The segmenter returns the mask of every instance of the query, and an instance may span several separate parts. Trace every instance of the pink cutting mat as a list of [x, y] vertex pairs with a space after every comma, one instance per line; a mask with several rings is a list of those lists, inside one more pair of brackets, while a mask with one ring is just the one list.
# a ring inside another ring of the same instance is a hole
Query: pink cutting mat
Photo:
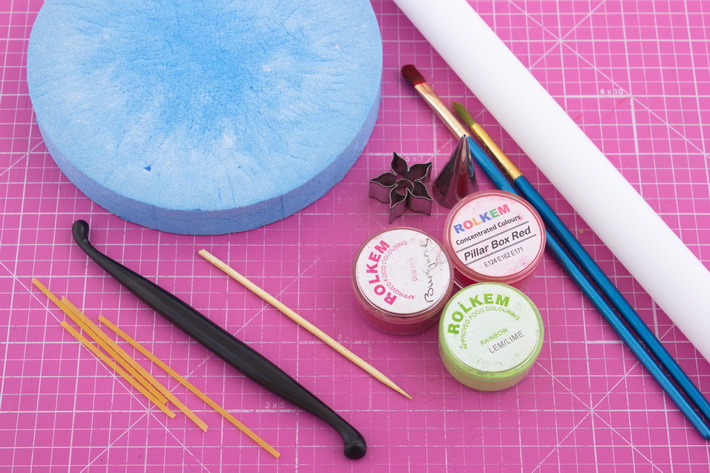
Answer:
[[[0, 472], [349, 472], [607, 472], [707, 472], [710, 464], [710, 449], [552, 259], [547, 256], [527, 292], [540, 308], [546, 325], [546, 343], [532, 373], [516, 387], [500, 393], [480, 393], [465, 388], [447, 374], [439, 358], [435, 329], [410, 337], [389, 336], [370, 327], [358, 313], [350, 292], [350, 264], [362, 240], [388, 226], [386, 206], [367, 197], [367, 180], [386, 170], [394, 151], [413, 163], [431, 161], [438, 172], [456, 143], [399, 74], [400, 66], [413, 62], [446, 101], [463, 101], [541, 191], [704, 393], [710, 395], [710, 367], [561, 198], [390, 0], [372, 0], [382, 30], [384, 51], [383, 94], [378, 123], [364, 153], [350, 173], [321, 200], [285, 220], [250, 232], [216, 237], [177, 236], [130, 225], [93, 204], [61, 174], [47, 152], [35, 124], [25, 82], [26, 44], [41, 0], [4, 0], [0, 9], [0, 314]], [[710, 4], [704, 1], [640, 0], [516, 1], [472, 1], [477, 10], [702, 261], [710, 266], [710, 170], [706, 146], [710, 137]], [[207, 316], [270, 358], [357, 427], [369, 441], [369, 454], [357, 463], [343, 458], [340, 437], [319, 420], [290, 406], [239, 374], [146, 307], [90, 261], [71, 241], [70, 226], [78, 217], [90, 221], [95, 246], [189, 302]], [[225, 407], [283, 454], [276, 460], [156, 368], [151, 370], [211, 426], [205, 434], [182, 415], [170, 420], [94, 358], [58, 325], [65, 317], [30, 284], [36, 276], [59, 295], [65, 295], [95, 320], [103, 313]], [[198, 257], [201, 247], [223, 259], [382, 371], [413, 396], [411, 402], [382, 385]], [[393, 224], [413, 226], [440, 236], [447, 210], [435, 204], [432, 216], [407, 213]], [[480, 188], [492, 188], [481, 173]]]

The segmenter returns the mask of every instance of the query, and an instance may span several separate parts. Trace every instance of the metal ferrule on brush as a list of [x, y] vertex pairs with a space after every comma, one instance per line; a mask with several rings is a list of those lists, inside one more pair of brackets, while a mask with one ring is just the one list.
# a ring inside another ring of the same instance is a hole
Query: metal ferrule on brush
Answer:
[[474, 134], [489, 152], [498, 162], [505, 172], [509, 175], [513, 181], [522, 175], [522, 173], [513, 163], [483, 128], [478, 123], [474, 123], [470, 125], [470, 127]]
[[459, 138], [471, 135], [468, 132], [453, 114], [444, 104], [433, 89], [428, 83], [424, 82], [414, 86], [415, 89], [428, 104], [435, 113], [442, 121], [452, 134]]

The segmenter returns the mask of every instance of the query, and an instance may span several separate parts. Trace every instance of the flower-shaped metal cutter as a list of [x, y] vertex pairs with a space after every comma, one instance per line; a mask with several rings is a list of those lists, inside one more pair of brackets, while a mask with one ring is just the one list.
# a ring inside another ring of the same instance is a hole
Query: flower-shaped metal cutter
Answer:
[[391, 170], [382, 174], [375, 178], [370, 179], [369, 196], [389, 205], [390, 212], [389, 219], [390, 223], [403, 214], [406, 208], [418, 212], [430, 215], [433, 200], [425, 183], [429, 180], [432, 163], [420, 163], [409, 166], [405, 160], [394, 152], [391, 164]]

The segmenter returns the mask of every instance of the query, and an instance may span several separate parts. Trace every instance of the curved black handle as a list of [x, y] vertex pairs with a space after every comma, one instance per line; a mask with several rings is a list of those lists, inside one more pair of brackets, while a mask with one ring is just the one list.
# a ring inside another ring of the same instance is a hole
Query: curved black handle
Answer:
[[367, 448], [365, 440], [359, 432], [319, 399], [269, 360], [239, 340], [177, 297], [95, 249], [88, 240], [89, 226], [87, 222], [79, 220], [73, 224], [72, 233], [76, 242], [89, 257], [138, 297], [155, 310], [249, 378], [286, 400], [322, 419], [336, 430], [343, 438], [345, 456], [351, 459], [359, 459], [365, 455]]

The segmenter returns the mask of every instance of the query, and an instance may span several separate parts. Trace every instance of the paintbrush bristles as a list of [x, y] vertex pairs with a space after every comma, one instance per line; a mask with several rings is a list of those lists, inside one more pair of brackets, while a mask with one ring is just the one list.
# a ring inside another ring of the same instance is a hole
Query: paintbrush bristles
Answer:
[[415, 86], [426, 82], [423, 76], [414, 65], [409, 64], [402, 67], [401, 71], [404, 77], [411, 83]]
[[455, 111], [466, 126], [470, 127], [477, 123], [476, 122], [471, 115], [466, 109], [463, 105], [457, 102], [452, 102], [452, 105]]
[[458, 138], [466, 137], [470, 135], [466, 129], [446, 106], [433, 89], [426, 81], [421, 73], [412, 64], [402, 67], [402, 75], [413, 85], [415, 89], [449, 130], [453, 134]]

